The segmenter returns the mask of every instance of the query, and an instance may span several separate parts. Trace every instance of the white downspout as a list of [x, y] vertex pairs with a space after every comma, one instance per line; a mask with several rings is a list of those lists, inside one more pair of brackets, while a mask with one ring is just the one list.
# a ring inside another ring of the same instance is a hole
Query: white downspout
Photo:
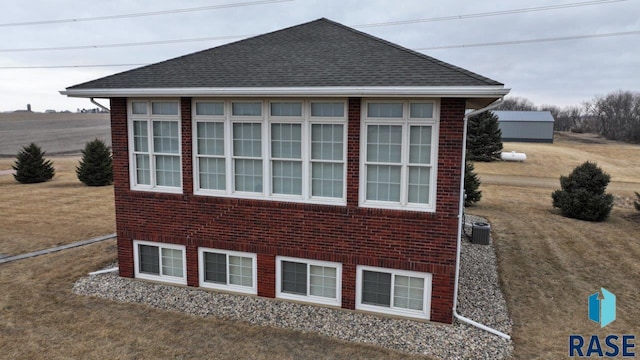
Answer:
[[110, 109], [103, 105], [99, 103], [92, 97], [90, 99], [91, 102], [107, 112], [110, 112]]
[[466, 155], [467, 122], [469, 117], [494, 108], [503, 102], [503, 97], [485, 107], [471, 112], [464, 115], [463, 143], [462, 162], [461, 167], [460, 196], [458, 223], [458, 234], [456, 260], [456, 267], [454, 291], [453, 314], [455, 318], [461, 321], [504, 338], [508, 340], [512, 338], [509, 335], [467, 318], [457, 313], [457, 303], [459, 280], [461, 250], [462, 223], [464, 204], [464, 182]]

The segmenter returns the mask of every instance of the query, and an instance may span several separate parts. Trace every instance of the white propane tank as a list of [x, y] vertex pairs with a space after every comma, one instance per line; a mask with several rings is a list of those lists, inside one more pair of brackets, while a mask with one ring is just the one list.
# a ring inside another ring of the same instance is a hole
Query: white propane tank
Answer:
[[505, 161], [525, 161], [527, 157], [525, 153], [518, 153], [514, 151], [510, 152], [502, 152], [501, 155], [501, 159]]

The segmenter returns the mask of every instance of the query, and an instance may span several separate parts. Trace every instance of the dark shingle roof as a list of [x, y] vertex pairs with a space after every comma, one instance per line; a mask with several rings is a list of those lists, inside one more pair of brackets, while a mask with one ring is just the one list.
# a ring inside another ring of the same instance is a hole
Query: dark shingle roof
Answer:
[[482, 76], [323, 18], [318, 20], [191, 54], [73, 86], [67, 89], [187, 88], [318, 87], [369, 87], [404, 86], [408, 87], [459, 86], [493, 86], [502, 84]]

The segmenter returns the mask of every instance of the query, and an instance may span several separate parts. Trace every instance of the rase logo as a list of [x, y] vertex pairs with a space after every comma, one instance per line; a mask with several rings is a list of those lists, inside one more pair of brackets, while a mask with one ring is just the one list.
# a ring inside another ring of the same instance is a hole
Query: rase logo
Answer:
[[[604, 338], [603, 342], [598, 335], [591, 335], [587, 343], [582, 335], [569, 335], [569, 357], [589, 357], [593, 356], [600, 357], [635, 357], [634, 345], [635, 335], [620, 335], [610, 334]], [[602, 329], [616, 319], [616, 296], [604, 288], [601, 288], [601, 295], [597, 292], [589, 296], [588, 301], [588, 318], [592, 321], [598, 323]]]
[[600, 324], [601, 328], [605, 327], [616, 319], [616, 296], [612, 293], [601, 287], [602, 295], [602, 301], [599, 297], [599, 293], [597, 292], [589, 296], [588, 316], [590, 320]]

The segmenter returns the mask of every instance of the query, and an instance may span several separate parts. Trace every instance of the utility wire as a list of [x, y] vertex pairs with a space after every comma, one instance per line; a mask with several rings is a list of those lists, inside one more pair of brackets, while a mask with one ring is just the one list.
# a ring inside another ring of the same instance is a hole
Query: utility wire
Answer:
[[[546, 42], [563, 41], [585, 39], [636, 35], [640, 35], [640, 31], [630, 31], [626, 32], [618, 32], [598, 34], [591, 34], [559, 37], [532, 39], [507, 41], [469, 44], [461, 45], [454, 45], [431, 47], [414, 48], [414, 51], [435, 50], [461, 48], [482, 47], [490, 46], [511, 45]], [[138, 66], [149, 65], [147, 64], [109, 64], [105, 65], [58, 65], [26, 66], [0, 66], [0, 69], [35, 69], [58, 68], [88, 67], [127, 66]]]
[[496, 42], [479, 43], [463, 45], [454, 45], [431, 47], [415, 48], [416, 51], [449, 49], [460, 48], [481, 47], [490, 46], [511, 45], [531, 43], [551, 42], [594, 38], [610, 37], [634, 35], [640, 35], [640, 31], [629, 31], [627, 32], [621, 32], [598, 34], [594, 34], [570, 36], [560, 37], [546, 38], [519, 40]]
[[0, 49], [0, 52], [28, 52], [41, 51], [64, 50], [72, 50], [95, 49], [105, 48], [128, 47], [155, 45], [180, 43], [208, 41], [223, 40], [227, 40], [254, 36], [256, 35], [231, 35], [227, 36], [207, 37], [198, 38], [182, 39], [165, 40], [140, 42], [109, 44], [88, 45], [57, 47], [27, 48]]
[[54, 65], [32, 66], [4, 66], [0, 67], [0, 70], [5, 69], [49, 69], [72, 68], [89, 68], [110, 67], [114, 67], [141, 66], [150, 65], [143, 63], [132, 63], [130, 64], [102, 64], [80, 65]]
[[439, 17], [420, 19], [376, 23], [364, 24], [353, 26], [359, 28], [390, 26], [412, 24], [418, 23], [446, 21], [467, 19], [516, 14], [523, 13], [544, 11], [578, 7], [596, 5], [611, 3], [621, 2], [629, 0], [595, 0], [593, 1], [582, 2], [545, 6], [498, 11], [451, 16]]
[[[353, 26], [359, 28], [408, 24], [424, 22], [445, 21], [478, 17], [496, 16], [529, 12], [554, 10], [571, 7], [587, 6], [626, 1], [629, 0], [597, 0], [584, 2], [529, 8], [490, 12], [453, 16], [433, 18], [409, 20], [380, 23], [364, 24]], [[128, 47], [156, 45], [180, 43], [205, 41], [237, 39], [255, 36], [255, 34], [247, 34], [243, 35], [233, 35], [225, 36], [167, 40], [123, 43], [73, 46], [29, 48], [10, 48], [0, 49], [0, 53], [5, 52], [26, 52], [45, 51], [68, 50], [77, 50], [97, 48], [105, 48]], [[279, 1], [293, 1], [291, 0], [276, 0]], [[128, 15], [117, 15], [120, 16], [130, 16]], [[179, 10], [170, 10], [174, 12]]]
[[0, 24], [1, 27], [27, 26], [66, 23], [83, 22], [109, 20], [128, 18], [152, 16], [164, 15], [180, 13], [192, 12], [223, 9], [227, 8], [251, 6], [284, 2], [293, 1], [295, 0], [262, 0], [258, 1], [238, 3], [234, 3], [201, 7], [176, 9], [148, 12], [125, 14], [90, 17], [53, 20], [33, 21], [24, 22], [4, 23]]

